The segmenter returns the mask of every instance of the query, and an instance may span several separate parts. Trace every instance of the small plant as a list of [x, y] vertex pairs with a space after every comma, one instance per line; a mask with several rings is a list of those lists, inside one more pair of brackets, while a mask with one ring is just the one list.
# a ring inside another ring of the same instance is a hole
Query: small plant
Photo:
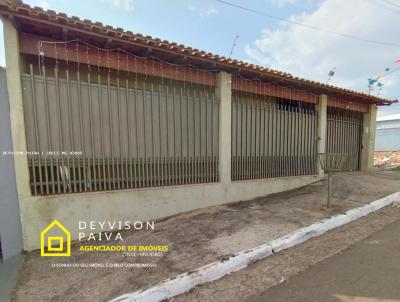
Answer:
[[330, 208], [331, 204], [331, 186], [332, 188], [331, 179], [332, 173], [336, 172], [349, 170], [349, 161], [350, 159], [348, 154], [343, 154], [323, 153], [319, 153], [318, 156], [319, 162], [324, 172], [328, 174], [327, 187], [327, 208]]

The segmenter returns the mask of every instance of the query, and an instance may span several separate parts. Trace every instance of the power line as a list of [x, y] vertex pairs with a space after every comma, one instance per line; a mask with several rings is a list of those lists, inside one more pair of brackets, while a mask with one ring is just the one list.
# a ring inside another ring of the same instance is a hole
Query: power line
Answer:
[[391, 8], [387, 6], [381, 5], [384, 3], [379, 3], [373, 0], [371, 0], [369, 3], [382, 9], [392, 12], [396, 14], [400, 14], [400, 11], [393, 8]]
[[389, 75], [394, 73], [400, 70], [400, 68], [397, 68], [381, 76], [380, 79], [388, 76]]
[[391, 1], [387, 0], [380, 0], [395, 7], [400, 8], [400, 5]]
[[230, 53], [228, 57], [230, 58], [232, 55], [235, 47], [237, 43], [237, 41], [239, 37], [239, 35], [236, 35], [235, 39], [232, 46]]
[[344, 33], [337, 32], [327, 29], [319, 28], [319, 27], [290, 20], [286, 19], [282, 17], [276, 16], [260, 11], [246, 7], [226, 1], [222, 0], [214, 0], [220, 3], [233, 7], [249, 12], [267, 17], [273, 19], [288, 23], [294, 25], [314, 30], [339, 36], [354, 40], [361, 41], [366, 43], [396, 47], [400, 47], [400, 44], [393, 43], [389, 42], [373, 40], [360, 37]]

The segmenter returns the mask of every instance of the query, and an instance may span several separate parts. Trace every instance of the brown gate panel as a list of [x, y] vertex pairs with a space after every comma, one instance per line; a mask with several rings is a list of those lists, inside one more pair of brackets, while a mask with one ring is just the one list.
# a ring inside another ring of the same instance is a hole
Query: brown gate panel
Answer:
[[232, 99], [232, 180], [244, 180], [307, 175], [316, 174], [316, 141], [317, 117], [314, 104], [279, 98], [235, 92]]
[[327, 107], [327, 124], [326, 147], [326, 153], [344, 154], [348, 155], [349, 160], [346, 169], [353, 170], [359, 170], [360, 164], [361, 140], [363, 113], [334, 107]]
[[139, 78], [133, 74], [124, 76], [120, 74], [100, 71], [84, 72], [42, 68], [36, 75], [31, 64], [29, 73], [22, 76], [23, 93], [29, 167], [31, 176], [32, 195], [41, 195], [178, 185], [218, 181], [218, 127], [219, 105], [215, 96], [215, 87], [151, 77]]

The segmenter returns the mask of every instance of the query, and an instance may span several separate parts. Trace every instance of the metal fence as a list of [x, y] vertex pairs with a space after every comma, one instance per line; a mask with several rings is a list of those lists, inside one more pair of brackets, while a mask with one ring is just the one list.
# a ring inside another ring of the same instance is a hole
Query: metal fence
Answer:
[[317, 118], [314, 104], [270, 97], [234, 92], [233, 96], [232, 119], [232, 180], [244, 180], [316, 174], [316, 140]]
[[360, 163], [361, 141], [363, 118], [363, 113], [349, 110], [331, 107], [327, 107], [327, 124], [326, 147], [326, 153], [344, 154], [348, 154], [348, 160], [344, 169], [351, 170], [359, 170]]
[[218, 181], [218, 127], [219, 105], [215, 97], [214, 87], [180, 82], [158, 78], [112, 75], [108, 72], [84, 72], [54, 69], [48, 70], [44, 67], [38, 72], [36, 67], [30, 65], [30, 72], [22, 76], [24, 105], [28, 155], [32, 194], [40, 195], [177, 185]]
[[[41, 195], [179, 185], [218, 181], [219, 117], [220, 105], [215, 96], [215, 87], [161, 78], [115, 73], [106, 70], [90, 71], [63, 67], [39, 68], [31, 64], [28, 72], [22, 76], [24, 107], [31, 189], [33, 195]], [[232, 94], [232, 181], [316, 174], [316, 155], [317, 117], [314, 103], [299, 101], [234, 90]], [[361, 145], [362, 113], [328, 106], [326, 153], [349, 154], [349, 169], [358, 171]]]

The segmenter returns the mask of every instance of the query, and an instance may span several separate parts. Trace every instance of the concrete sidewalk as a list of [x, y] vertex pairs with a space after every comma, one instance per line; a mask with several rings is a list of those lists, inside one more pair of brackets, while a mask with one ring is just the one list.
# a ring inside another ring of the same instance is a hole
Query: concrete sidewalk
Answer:
[[400, 301], [400, 242], [399, 238], [400, 230], [400, 219], [347, 250], [326, 260], [321, 262], [300, 274], [291, 278], [286, 282], [272, 288], [259, 295], [248, 300], [248, 302], [264, 302], [268, 301], [279, 302], [316, 301], [336, 302], [345, 301], [363, 301], [367, 302], [390, 301]]
[[157, 264], [157, 268], [91, 268], [52, 268], [51, 263], [61, 263], [61, 259], [48, 259], [54, 257], [40, 257], [39, 252], [34, 252], [27, 254], [13, 295], [14, 301], [106, 301], [122, 294], [152, 286], [165, 279], [199, 267], [236, 252], [252, 248], [325, 218], [372, 201], [399, 190], [400, 186], [400, 172], [378, 172], [358, 173], [354, 172], [336, 175], [333, 180], [333, 208], [326, 209], [326, 191], [323, 181], [299, 189], [277, 194], [251, 201], [204, 209], [169, 218], [156, 224], [156, 230], [152, 232], [124, 232], [124, 244], [146, 244], [169, 245], [170, 251], [163, 257], [127, 257], [117, 253], [83, 253], [78, 251], [81, 244], [74, 244], [71, 257], [62, 260], [62, 262], [79, 263], [130, 262], [151, 262]]
[[0, 301], [5, 302], [10, 300], [10, 293], [15, 284], [17, 273], [20, 268], [22, 261], [22, 255], [18, 254], [8, 259], [3, 262], [0, 261]]

